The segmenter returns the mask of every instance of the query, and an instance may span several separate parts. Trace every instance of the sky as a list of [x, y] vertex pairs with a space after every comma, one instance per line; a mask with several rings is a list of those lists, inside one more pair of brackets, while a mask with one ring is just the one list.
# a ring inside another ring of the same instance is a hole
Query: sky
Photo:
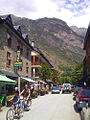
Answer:
[[0, 15], [9, 14], [13, 14], [17, 16], [24, 17], [32, 19], [36, 20], [35, 19], [46, 17], [50, 18], [54, 18], [52, 17], [57, 18], [64, 20], [69, 26], [75, 25], [73, 26], [81, 27], [85, 27], [87, 28], [90, 21], [90, 0], [0, 0]]

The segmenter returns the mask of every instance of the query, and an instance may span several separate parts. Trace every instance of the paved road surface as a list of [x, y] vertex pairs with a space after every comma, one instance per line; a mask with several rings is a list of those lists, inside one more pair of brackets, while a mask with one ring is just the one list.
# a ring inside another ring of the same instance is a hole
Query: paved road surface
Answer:
[[75, 112], [74, 107], [74, 102], [72, 98], [73, 98], [72, 95], [73, 94], [48, 94], [50, 95], [41, 96], [38, 98], [33, 100], [33, 104], [31, 110], [29, 112], [25, 112], [23, 118], [20, 120], [80, 120], [80, 118], [79, 113]]

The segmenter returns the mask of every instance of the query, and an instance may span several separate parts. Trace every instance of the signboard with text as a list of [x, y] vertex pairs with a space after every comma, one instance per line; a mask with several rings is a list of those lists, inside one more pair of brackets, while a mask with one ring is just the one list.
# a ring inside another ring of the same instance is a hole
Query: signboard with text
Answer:
[[16, 62], [14, 64], [15, 67], [19, 67], [17, 66], [22, 67], [23, 63], [22, 65], [22, 61], [20, 57], [20, 51], [17, 51], [17, 55]]

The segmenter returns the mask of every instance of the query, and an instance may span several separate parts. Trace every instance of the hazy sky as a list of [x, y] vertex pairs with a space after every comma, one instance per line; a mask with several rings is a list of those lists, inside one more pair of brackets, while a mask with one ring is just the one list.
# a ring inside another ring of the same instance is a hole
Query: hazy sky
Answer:
[[26, 17], [31, 19], [35, 19], [45, 17], [50, 17], [50, 18], [54, 17], [59, 18], [65, 21], [66, 21], [69, 26], [74, 25], [78, 26], [79, 27], [88, 27], [88, 26], [90, 19], [90, 0], [0, 0], [0, 15], [7, 14], [13, 14], [17, 16]]

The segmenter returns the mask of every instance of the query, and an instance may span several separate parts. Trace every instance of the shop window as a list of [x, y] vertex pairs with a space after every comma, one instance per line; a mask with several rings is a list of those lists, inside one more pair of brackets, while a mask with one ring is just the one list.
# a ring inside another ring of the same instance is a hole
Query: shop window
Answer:
[[12, 38], [11, 34], [8, 33], [7, 37], [8, 36], [7, 42], [8, 46], [9, 47], [11, 48], [12, 42]]
[[7, 66], [10, 66], [11, 64], [11, 53], [9, 52], [7, 52]]
[[26, 65], [26, 73], [28, 73], [29, 67], [27, 62]]

